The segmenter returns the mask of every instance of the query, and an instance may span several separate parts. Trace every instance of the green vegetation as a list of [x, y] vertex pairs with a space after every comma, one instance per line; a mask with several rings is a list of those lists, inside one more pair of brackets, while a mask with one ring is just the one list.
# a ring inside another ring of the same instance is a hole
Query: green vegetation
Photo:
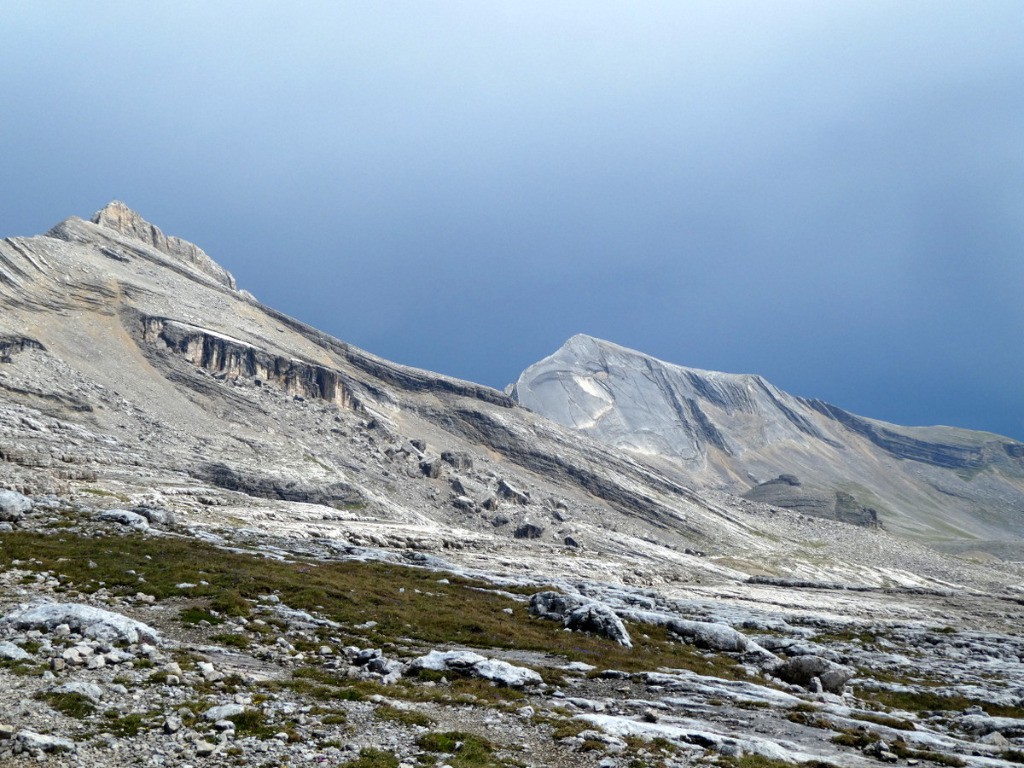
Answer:
[[398, 723], [406, 725], [428, 727], [434, 724], [434, 720], [426, 714], [415, 710], [401, 709], [388, 705], [381, 705], [376, 708], [374, 712], [375, 716], [379, 719]]
[[912, 712], [929, 711], [959, 711], [974, 706], [981, 706], [990, 716], [1001, 717], [1024, 718], [1024, 707], [995, 704], [988, 701], [957, 695], [945, 695], [936, 691], [897, 691], [856, 688], [855, 693], [858, 698], [890, 708]]
[[245, 635], [234, 633], [222, 633], [211, 636], [210, 640], [219, 644], [242, 649], [248, 648], [251, 643], [250, 638]]
[[79, 490], [84, 493], [95, 496], [113, 498], [124, 503], [128, 503], [130, 500], [129, 496], [119, 493], [113, 492], [98, 488], [90, 487], [84, 487]]
[[254, 709], [248, 709], [238, 714], [230, 716], [227, 719], [234, 723], [236, 733], [241, 736], [252, 736], [265, 739], [271, 738], [281, 730], [268, 725], [267, 717], [262, 711]]
[[494, 744], [482, 737], [467, 732], [437, 732], [425, 734], [418, 739], [417, 745], [425, 751], [453, 755], [445, 761], [455, 768], [504, 768], [510, 764], [493, 756], [496, 749]]
[[[62, 573], [80, 592], [89, 593], [104, 587], [114, 594], [133, 595], [144, 577], [147, 591], [159, 600], [176, 597], [194, 601], [180, 612], [182, 622], [220, 624], [223, 616], [247, 616], [259, 596], [275, 592], [288, 606], [319, 613], [349, 626], [375, 620], [375, 628], [349, 632], [368, 644], [382, 644], [404, 637], [430, 646], [442, 643], [544, 652], [606, 668], [634, 671], [673, 667], [732, 679], [744, 677], [743, 669], [725, 654], [706, 652], [669, 639], [664, 628], [644, 627], [644, 633], [635, 633], [632, 651], [604, 638], [581, 633], [566, 634], [558, 623], [521, 615], [523, 607], [484, 582], [451, 575], [441, 584], [435, 571], [379, 562], [286, 562], [238, 552], [228, 552], [201, 541], [163, 537], [155, 539], [133, 534], [95, 538], [59, 533], [16, 531], [0, 534], [0, 567], [9, 566], [14, 559], [23, 561], [18, 567]], [[522, 618], [510, 622], [504, 608], [514, 608]], [[178, 588], [182, 582], [196, 586]]]
[[[754, 754], [749, 754], [741, 757], [723, 757], [718, 759], [718, 765], [724, 768], [794, 768], [795, 763], [785, 761]], [[798, 764], [803, 768], [838, 768], [832, 764], [822, 761], [811, 761]]]
[[917, 730], [915, 724], [907, 719], [894, 717], [882, 714], [872, 713], [852, 713], [851, 718], [859, 720], [869, 722], [891, 728], [896, 730], [911, 731]]
[[[902, 738], [898, 738], [889, 745], [889, 750], [900, 758], [922, 760], [954, 768], [962, 768], [967, 764], [964, 760], [956, 756], [932, 751], [920, 750], [912, 748]], [[880, 735], [866, 729], [860, 730], [846, 729], [832, 739], [833, 743], [840, 745], [858, 749], [862, 749], [881, 740]]]
[[360, 751], [360, 756], [355, 760], [344, 764], [344, 768], [398, 768], [399, 764], [399, 760], [394, 754], [373, 748], [365, 748]]
[[144, 719], [143, 715], [139, 714], [120, 715], [116, 710], [109, 710], [103, 714], [106, 721], [103, 725], [104, 729], [121, 738], [129, 738], [137, 736], [139, 732], [143, 727]]
[[54, 709], [70, 717], [82, 719], [94, 713], [95, 707], [89, 698], [79, 693], [69, 692], [64, 693], [52, 692], [38, 692], [34, 698], [44, 701]]
[[214, 615], [205, 609], [196, 607], [188, 607], [181, 610], [179, 617], [184, 624], [197, 625], [201, 622], [205, 621], [212, 625], [222, 624], [224, 620]]

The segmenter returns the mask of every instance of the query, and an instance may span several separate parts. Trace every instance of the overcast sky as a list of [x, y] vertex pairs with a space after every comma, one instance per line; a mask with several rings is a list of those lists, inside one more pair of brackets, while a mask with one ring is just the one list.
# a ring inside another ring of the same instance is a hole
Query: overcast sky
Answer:
[[760, 374], [792, 393], [825, 399], [857, 413], [904, 424], [951, 424], [1024, 437], [1024, 9], [1019, 1], [855, 2], [479, 2], [73, 2], [7, 3], [2, 13], [0, 236], [38, 234], [69, 214], [88, 216], [111, 199], [120, 198], [165, 230], [198, 243], [264, 302], [384, 357], [500, 387], [579, 331], [688, 366]]

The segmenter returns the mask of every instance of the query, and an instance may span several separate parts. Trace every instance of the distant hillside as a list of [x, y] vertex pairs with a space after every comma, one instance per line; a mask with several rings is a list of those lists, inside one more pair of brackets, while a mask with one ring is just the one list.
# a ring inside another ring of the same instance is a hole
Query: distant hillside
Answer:
[[879, 522], [888, 529], [961, 549], [963, 542], [1005, 549], [1006, 537], [1024, 535], [1024, 444], [994, 434], [944, 427], [902, 427], [858, 416], [825, 402], [789, 395], [759, 376], [713, 372], [677, 366], [593, 337], [578, 334], [552, 355], [525, 369], [511, 391], [521, 405], [592, 437], [657, 462], [674, 465], [680, 475], [698, 488], [717, 488], [817, 516], [870, 525]]

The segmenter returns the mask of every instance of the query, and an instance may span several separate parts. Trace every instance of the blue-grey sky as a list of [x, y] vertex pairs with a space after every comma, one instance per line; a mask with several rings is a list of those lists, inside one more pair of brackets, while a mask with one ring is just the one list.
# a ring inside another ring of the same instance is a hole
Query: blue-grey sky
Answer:
[[1019, 0], [786, 2], [478, 2], [89, 2], [8, 2], [2, 13], [0, 235], [39, 233], [70, 214], [87, 216], [113, 198], [122, 199], [165, 230], [199, 243], [264, 302], [388, 358], [500, 387], [580, 331], [690, 366], [762, 374], [784, 389], [897, 423], [972, 426], [1024, 439], [1024, 11]]

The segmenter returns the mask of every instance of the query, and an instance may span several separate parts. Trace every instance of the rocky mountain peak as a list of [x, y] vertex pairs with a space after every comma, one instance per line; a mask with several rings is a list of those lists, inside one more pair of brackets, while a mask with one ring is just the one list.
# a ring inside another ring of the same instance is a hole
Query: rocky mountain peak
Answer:
[[183, 260], [232, 290], [236, 289], [236, 281], [230, 273], [211, 258], [197, 245], [177, 237], [165, 235], [160, 228], [146, 220], [122, 201], [114, 200], [95, 213], [91, 219], [93, 223], [143, 243], [167, 255]]
[[522, 406], [591, 437], [650, 460], [668, 460], [687, 484], [739, 493], [754, 500], [848, 522], [875, 525], [877, 521], [909, 535], [933, 535], [945, 527], [997, 542], [1006, 530], [1020, 531], [1024, 501], [1024, 451], [1017, 442], [994, 435], [941, 427], [903, 427], [856, 416], [826, 402], [789, 395], [758, 375], [725, 373], [678, 366], [609, 342], [578, 334], [553, 354], [525, 369], [510, 392]]

